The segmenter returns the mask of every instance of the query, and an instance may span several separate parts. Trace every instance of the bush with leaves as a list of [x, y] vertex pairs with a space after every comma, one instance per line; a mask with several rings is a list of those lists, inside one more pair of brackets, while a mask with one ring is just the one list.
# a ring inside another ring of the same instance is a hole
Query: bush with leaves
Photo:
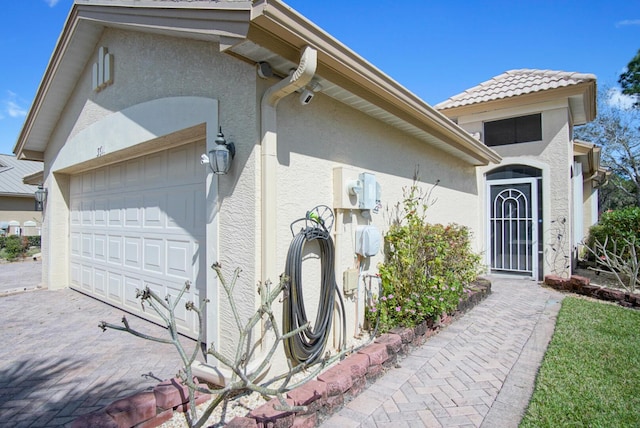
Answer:
[[367, 312], [367, 318], [370, 325], [374, 325], [379, 316], [379, 331], [386, 331], [397, 326], [412, 327], [425, 321], [437, 319], [440, 315], [455, 310], [463, 295], [465, 287], [476, 278], [480, 270], [480, 257], [471, 250], [471, 234], [467, 227], [454, 224], [446, 225], [426, 223], [426, 215], [428, 194], [424, 193], [414, 180], [413, 186], [404, 189], [404, 200], [395, 207], [394, 217], [385, 238], [385, 261], [378, 266], [382, 284], [381, 294]]
[[[590, 228], [587, 243], [588, 247], [593, 250], [596, 248], [596, 243], [602, 244], [607, 242], [606, 249], [609, 251], [613, 251], [615, 243], [620, 247], [624, 241], [631, 241], [640, 243], [640, 207], [632, 207], [603, 213], [598, 223]], [[640, 253], [640, 248], [636, 248], [637, 252]]]
[[15, 235], [11, 235], [4, 238], [3, 247], [1, 252], [3, 257], [10, 261], [14, 260], [23, 254], [25, 250], [25, 244], [23, 239], [19, 236]]
[[30, 236], [26, 237], [27, 241], [27, 245], [30, 247], [40, 247], [41, 245], [41, 236]]

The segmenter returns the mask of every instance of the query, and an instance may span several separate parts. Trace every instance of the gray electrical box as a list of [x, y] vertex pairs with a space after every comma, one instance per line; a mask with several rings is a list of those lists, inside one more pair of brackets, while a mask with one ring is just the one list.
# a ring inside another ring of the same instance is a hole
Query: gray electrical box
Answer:
[[371, 225], [366, 226], [359, 226], [356, 230], [356, 253], [365, 257], [371, 257], [376, 255], [380, 250], [382, 238], [381, 234], [377, 227]]

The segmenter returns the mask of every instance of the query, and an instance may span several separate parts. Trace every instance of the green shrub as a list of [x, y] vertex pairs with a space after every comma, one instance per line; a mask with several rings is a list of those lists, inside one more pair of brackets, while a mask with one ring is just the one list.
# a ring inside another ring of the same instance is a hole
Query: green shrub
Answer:
[[374, 306], [368, 309], [367, 318], [371, 326], [379, 315], [380, 320], [379, 329], [383, 332], [397, 326], [411, 327], [428, 320], [434, 320], [442, 314], [455, 310], [464, 292], [464, 287], [476, 278], [480, 268], [480, 256], [472, 252], [470, 243], [471, 235], [466, 227], [453, 224], [446, 226], [439, 224], [428, 224], [425, 220], [427, 206], [426, 197], [414, 183], [411, 188], [405, 190], [404, 201], [396, 208], [398, 214], [385, 235], [385, 261], [378, 266], [382, 284], [382, 295], [377, 298]]
[[603, 213], [598, 223], [590, 228], [587, 244], [590, 248], [595, 249], [595, 244], [596, 240], [603, 245], [607, 240], [607, 249], [611, 252], [613, 249], [614, 241], [621, 245], [623, 244], [624, 240], [633, 241], [640, 243], [640, 207], [632, 207], [614, 211], [610, 211]]
[[25, 250], [25, 244], [23, 239], [20, 236], [12, 235], [5, 238], [4, 247], [4, 251], [6, 255], [6, 260], [15, 260], [19, 256], [23, 254]]
[[40, 247], [41, 245], [41, 236], [28, 236], [27, 239], [27, 246], [30, 247]]

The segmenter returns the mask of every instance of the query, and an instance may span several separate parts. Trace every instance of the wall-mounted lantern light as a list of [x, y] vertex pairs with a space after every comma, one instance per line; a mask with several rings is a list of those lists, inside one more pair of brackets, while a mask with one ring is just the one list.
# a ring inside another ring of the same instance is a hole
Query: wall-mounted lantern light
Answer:
[[235, 156], [235, 146], [233, 142], [227, 143], [220, 126], [215, 142], [217, 145], [208, 152], [208, 156], [203, 154], [201, 158], [201, 163], [208, 163], [213, 173], [219, 175], [227, 174], [230, 168], [232, 161]]
[[44, 189], [41, 184], [36, 191], [35, 194], [35, 199], [37, 203], [36, 209], [41, 212], [43, 209], [44, 202], [46, 201], [47, 195], [47, 189]]

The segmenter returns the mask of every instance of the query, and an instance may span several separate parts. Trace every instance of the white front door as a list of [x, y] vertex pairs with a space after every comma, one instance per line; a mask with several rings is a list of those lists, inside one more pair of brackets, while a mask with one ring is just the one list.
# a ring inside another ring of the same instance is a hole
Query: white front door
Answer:
[[497, 180], [488, 181], [488, 193], [489, 197], [488, 212], [488, 262], [493, 273], [510, 273], [536, 277], [538, 269], [538, 233], [537, 178], [520, 178], [519, 179]]

